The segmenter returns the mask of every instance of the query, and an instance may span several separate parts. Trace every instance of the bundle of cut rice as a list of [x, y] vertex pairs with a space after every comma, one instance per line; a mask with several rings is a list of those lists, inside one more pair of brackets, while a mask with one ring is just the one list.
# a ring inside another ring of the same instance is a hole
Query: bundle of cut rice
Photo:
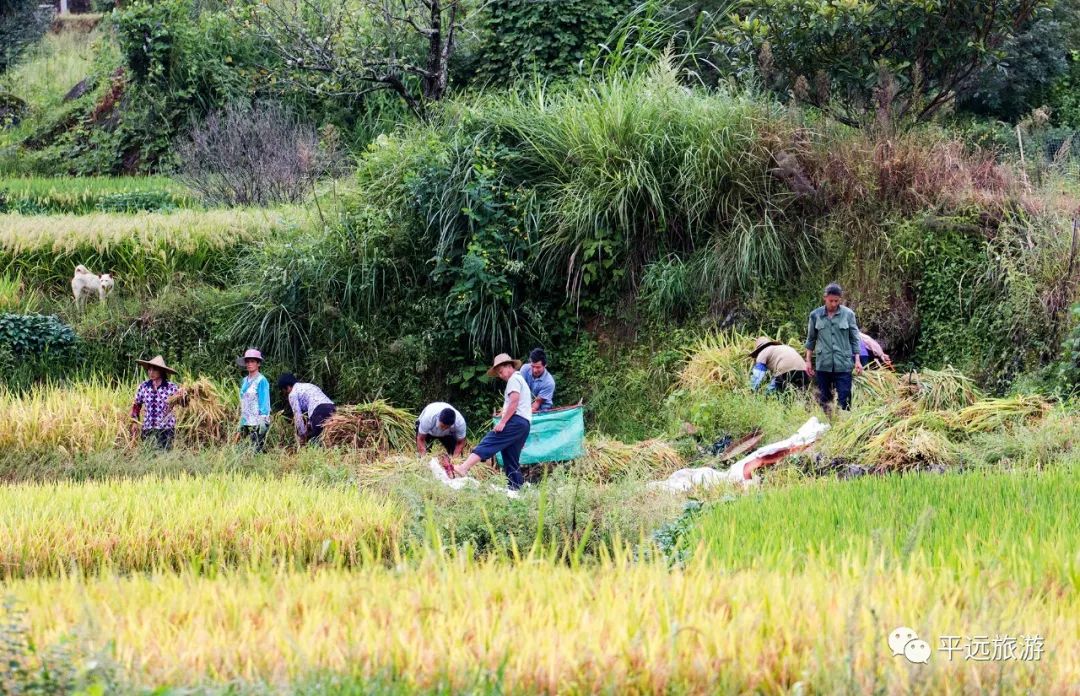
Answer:
[[902, 396], [913, 398], [925, 409], [934, 410], [947, 410], [963, 408], [976, 402], [982, 395], [973, 381], [954, 368], [948, 367], [941, 370], [928, 370], [906, 373], [900, 380]]
[[328, 447], [346, 446], [371, 454], [383, 455], [408, 449], [415, 440], [415, 428], [416, 416], [404, 410], [392, 406], [382, 399], [364, 404], [339, 407], [334, 415], [326, 421], [322, 436], [323, 443]]
[[177, 419], [177, 436], [185, 444], [196, 446], [225, 443], [229, 433], [230, 412], [216, 386], [203, 376], [169, 398], [169, 403], [174, 409]]
[[671, 445], [661, 440], [655, 439], [629, 444], [603, 436], [594, 436], [585, 441], [585, 456], [575, 462], [573, 466], [575, 471], [585, 477], [598, 482], [609, 482], [633, 476], [653, 478], [665, 476], [685, 465], [683, 460]]

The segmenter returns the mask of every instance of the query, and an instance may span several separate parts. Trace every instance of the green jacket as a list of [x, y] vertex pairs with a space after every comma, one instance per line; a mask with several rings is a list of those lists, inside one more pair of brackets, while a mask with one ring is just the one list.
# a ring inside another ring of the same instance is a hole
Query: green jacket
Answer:
[[826, 307], [822, 306], [811, 312], [809, 319], [806, 348], [814, 353], [815, 359], [814, 370], [826, 372], [850, 372], [854, 369], [855, 357], [860, 351], [860, 339], [859, 330], [854, 312], [845, 306], [840, 306], [833, 316], [829, 318]]

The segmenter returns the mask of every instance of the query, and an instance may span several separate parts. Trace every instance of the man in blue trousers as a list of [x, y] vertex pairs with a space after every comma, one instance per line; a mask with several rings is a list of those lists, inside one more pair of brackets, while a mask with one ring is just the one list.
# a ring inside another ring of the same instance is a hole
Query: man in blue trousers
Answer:
[[824, 290], [824, 305], [812, 311], [809, 318], [805, 360], [807, 374], [816, 379], [819, 393], [819, 402], [827, 414], [831, 414], [834, 391], [841, 409], [848, 410], [850, 406], [852, 379], [852, 370], [857, 374], [863, 372], [860, 357], [860, 334], [855, 313], [842, 304], [843, 292], [839, 284], [831, 283]]
[[497, 356], [487, 374], [505, 381], [504, 402], [499, 422], [480, 442], [461, 466], [449, 466], [447, 473], [452, 477], [466, 475], [471, 468], [480, 461], [494, 457], [497, 453], [501, 453], [509, 489], [513, 491], [520, 489], [524, 481], [520, 466], [520, 456], [531, 428], [532, 416], [532, 396], [528, 385], [519, 371], [522, 363], [504, 353]]

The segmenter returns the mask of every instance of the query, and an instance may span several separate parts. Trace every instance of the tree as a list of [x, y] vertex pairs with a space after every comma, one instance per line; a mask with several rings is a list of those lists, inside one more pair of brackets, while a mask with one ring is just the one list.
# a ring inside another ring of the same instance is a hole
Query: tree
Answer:
[[378, 90], [389, 90], [401, 97], [415, 114], [422, 114], [427, 103], [440, 100], [449, 87], [449, 66], [457, 40], [456, 33], [462, 30], [463, 0], [271, 0], [247, 7], [247, 20], [280, 58], [281, 65], [267, 66], [274, 78], [319, 95], [356, 98]]
[[43, 11], [38, 0], [0, 0], [0, 75], [13, 67], [26, 49], [41, 38], [49, 23], [50, 17], [48, 11]]
[[1003, 57], [1005, 43], [1031, 25], [1051, 3], [1047, 0], [832, 0], [761, 0], [737, 12], [730, 27], [721, 31], [718, 43], [743, 76], [757, 69], [765, 85], [818, 107], [847, 124], [865, 124], [868, 116], [886, 109], [898, 118], [929, 120], [971, 86], [987, 67]]
[[962, 110], [1011, 122], [1015, 122], [1033, 110], [1047, 103], [1052, 88], [1070, 67], [1063, 25], [1056, 17], [1035, 22], [1024, 32], [1008, 39], [1003, 46], [1003, 58], [996, 61], [979, 75], [969, 92], [959, 98], [958, 106]]

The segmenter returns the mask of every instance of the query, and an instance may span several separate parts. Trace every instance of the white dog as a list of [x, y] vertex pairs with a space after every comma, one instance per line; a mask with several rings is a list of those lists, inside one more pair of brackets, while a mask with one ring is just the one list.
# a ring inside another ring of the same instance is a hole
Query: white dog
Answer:
[[104, 302], [114, 287], [114, 280], [109, 273], [98, 276], [92, 273], [84, 266], [80, 264], [76, 268], [71, 282], [71, 286], [76, 305], [81, 308], [84, 304], [84, 295], [94, 293], [98, 295], [99, 301]]

